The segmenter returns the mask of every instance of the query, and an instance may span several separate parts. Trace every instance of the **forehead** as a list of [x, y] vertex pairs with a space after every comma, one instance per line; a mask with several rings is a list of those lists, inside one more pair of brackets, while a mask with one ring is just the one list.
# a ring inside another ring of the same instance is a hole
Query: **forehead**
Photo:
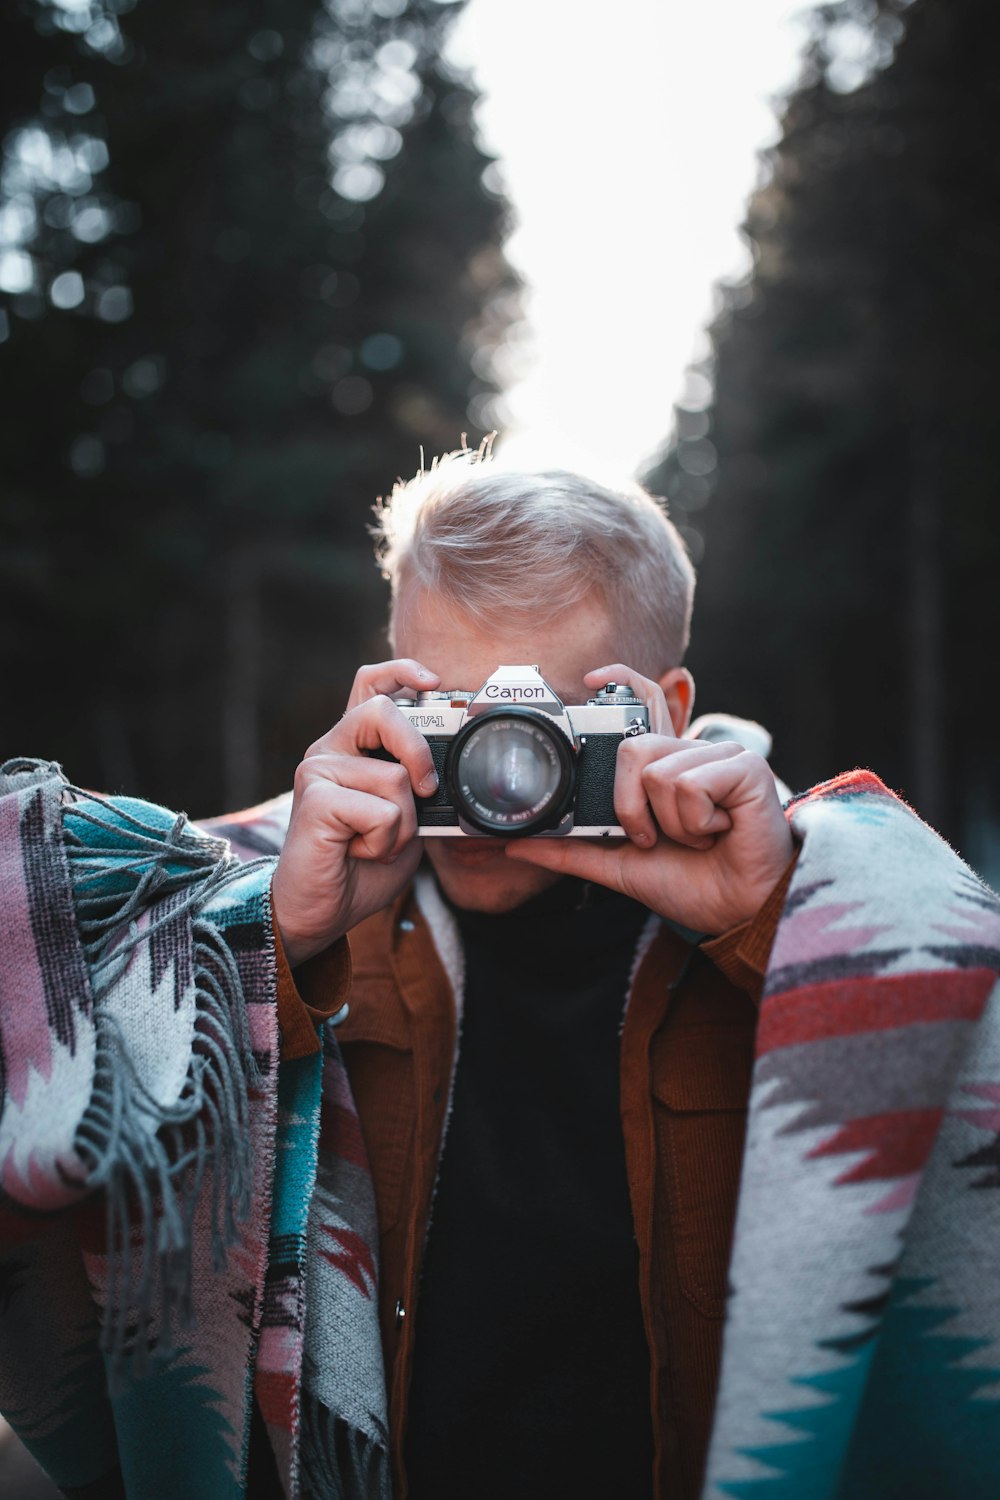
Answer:
[[441, 676], [443, 687], [475, 689], [500, 665], [537, 665], [542, 675], [565, 701], [571, 701], [581, 688], [584, 673], [622, 658], [606, 604], [596, 591], [562, 610], [540, 605], [535, 619], [517, 618], [505, 624], [487, 625], [445, 604], [424, 588], [402, 589], [395, 609], [393, 649], [397, 656], [412, 657]]

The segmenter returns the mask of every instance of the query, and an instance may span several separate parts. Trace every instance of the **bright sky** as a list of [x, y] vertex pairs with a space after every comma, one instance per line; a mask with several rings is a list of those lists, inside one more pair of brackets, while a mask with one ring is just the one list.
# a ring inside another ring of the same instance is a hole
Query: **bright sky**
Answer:
[[483, 147], [498, 156], [519, 225], [506, 246], [509, 258], [526, 282], [527, 341], [512, 357], [507, 377], [510, 429], [502, 451], [517, 463], [568, 465], [610, 479], [637, 472], [665, 441], [688, 363], [702, 352], [715, 280], [745, 272], [749, 259], [737, 228], [757, 173], [756, 152], [778, 135], [771, 101], [795, 82], [804, 32], [791, 19], [803, 9], [784, 0], [622, 0], [600, 7], [560, 0], [469, 0], [448, 47], [451, 59], [469, 67], [483, 96], [478, 118]]

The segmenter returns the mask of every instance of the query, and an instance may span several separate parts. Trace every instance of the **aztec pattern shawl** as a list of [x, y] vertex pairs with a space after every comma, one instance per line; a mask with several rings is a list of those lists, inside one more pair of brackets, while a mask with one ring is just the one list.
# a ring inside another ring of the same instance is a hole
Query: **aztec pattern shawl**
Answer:
[[73, 1495], [216, 1500], [243, 1495], [252, 1390], [264, 1416], [285, 1494], [327, 1500], [387, 1500], [389, 1492], [381, 1357], [374, 1301], [375, 1214], [365, 1156], [335, 1037], [327, 1026], [323, 1054], [278, 1066], [275, 975], [268, 897], [273, 858], [240, 864], [223, 841], [150, 804], [78, 792], [52, 764], [22, 761], [0, 767], [0, 905], [5, 926], [0, 998], [0, 1408], [56, 1484]]
[[[736, 1224], [721, 1381], [703, 1500], [945, 1500], [997, 1500], [1000, 1480], [1000, 901], [925, 824], [868, 772], [855, 772], [789, 801], [788, 814], [802, 848], [771, 955], [758, 1029], [746, 1151]], [[246, 854], [281, 847], [291, 801], [286, 797], [224, 825]], [[745, 738], [746, 724], [713, 716], [701, 723], [701, 738]]]
[[1000, 903], [947, 846], [869, 773], [853, 773], [794, 800], [788, 810], [802, 849], [771, 955], [760, 1013], [743, 1173], [736, 1221], [721, 1380], [705, 1495], [746, 1500], [996, 1500], [1000, 1481]]
[[[246, 1373], [251, 1367], [287, 1494], [386, 1495], [382, 1391], [373, 1306], [375, 1224], [357, 1122], [330, 1027], [323, 1058], [294, 1063], [275, 1088], [273, 982], [266, 904], [267, 876], [287, 826], [289, 798], [215, 825], [251, 863], [236, 868], [220, 845], [149, 805], [73, 797], [59, 779], [20, 767], [0, 783], [0, 891], [15, 982], [0, 981], [0, 1044], [5, 1069], [0, 1154], [7, 1252], [0, 1264], [7, 1299], [0, 1315], [0, 1405], [61, 1483], [81, 1485], [121, 1458], [128, 1496], [238, 1495], [246, 1430]], [[760, 1018], [719, 1397], [703, 1500], [993, 1499], [1000, 1488], [1000, 1068], [1000, 904], [948, 847], [870, 774], [854, 772], [792, 801], [788, 812], [802, 849], [770, 960]], [[176, 1354], [164, 1356], [168, 1320], [184, 1330]], [[234, 999], [240, 992], [247, 1019], [249, 1057]], [[246, 1140], [255, 1173], [246, 1206]], [[225, 953], [237, 964], [242, 990], [234, 988]]]

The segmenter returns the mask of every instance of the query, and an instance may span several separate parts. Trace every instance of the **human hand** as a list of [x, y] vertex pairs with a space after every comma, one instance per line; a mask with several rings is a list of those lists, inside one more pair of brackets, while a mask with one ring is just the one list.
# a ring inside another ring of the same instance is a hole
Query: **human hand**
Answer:
[[[428, 744], [387, 696], [404, 688], [413, 691], [433, 690], [441, 679], [413, 659], [400, 659], [361, 668], [355, 679], [346, 712], [338, 724], [308, 749], [296, 772], [289, 830], [272, 882], [272, 909], [289, 963], [292, 968], [325, 948], [365, 917], [389, 904], [413, 875], [420, 858], [414, 795], [431, 795], [438, 782]], [[372, 759], [362, 752], [384, 748], [400, 763]]]
[[506, 857], [593, 881], [620, 891], [663, 916], [699, 932], [718, 935], [754, 916], [783, 872], [795, 849], [767, 761], [736, 743], [704, 743], [675, 737], [660, 685], [620, 663], [588, 673], [583, 681], [595, 690], [612, 681], [628, 681], [650, 711], [650, 734], [623, 740], [618, 752], [614, 797], [615, 813], [628, 838], [612, 843], [574, 838], [539, 838], [512, 840], [506, 847]]

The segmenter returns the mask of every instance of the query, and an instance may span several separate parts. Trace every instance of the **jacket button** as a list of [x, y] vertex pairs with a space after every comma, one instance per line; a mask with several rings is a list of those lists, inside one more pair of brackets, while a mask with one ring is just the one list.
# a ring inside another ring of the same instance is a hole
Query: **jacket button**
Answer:
[[399, 927], [401, 931], [408, 932], [415, 930], [415, 924], [411, 919], [404, 918], [399, 923]]
[[401, 1300], [397, 1299], [395, 1306], [395, 1320], [397, 1329], [401, 1327], [406, 1315], [405, 1308]]

